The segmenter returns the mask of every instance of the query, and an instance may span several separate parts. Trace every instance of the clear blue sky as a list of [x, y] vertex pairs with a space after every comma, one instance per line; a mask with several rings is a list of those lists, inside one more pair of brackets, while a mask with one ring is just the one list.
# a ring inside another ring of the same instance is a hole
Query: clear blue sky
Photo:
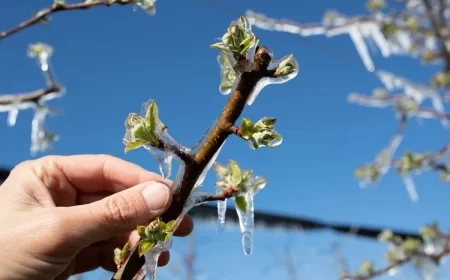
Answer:
[[[65, 98], [51, 102], [64, 110], [64, 115], [48, 119], [48, 128], [61, 135], [51, 154], [67, 155], [90, 153], [106, 153], [137, 163], [148, 169], [158, 171], [154, 159], [144, 149], [123, 154], [124, 119], [129, 112], [139, 112], [141, 104], [152, 97], [158, 102], [161, 118], [175, 138], [186, 145], [192, 145], [219, 114], [227, 98], [218, 92], [219, 68], [216, 61], [217, 51], [208, 47], [221, 35], [236, 16], [205, 1], [177, 1], [159, 0], [157, 4], [157, 14], [152, 18], [140, 10], [133, 12], [131, 5], [55, 14], [49, 25], [35, 26], [0, 42], [0, 93], [24, 92], [44, 87], [44, 81], [34, 61], [26, 57], [27, 44], [42, 41], [56, 48], [52, 60], [58, 79], [68, 89]], [[252, 106], [246, 108], [244, 116], [255, 119], [265, 116], [278, 117], [277, 129], [284, 137], [283, 144], [273, 150], [265, 148], [253, 152], [242, 140], [230, 138], [217, 160], [224, 163], [231, 158], [237, 160], [243, 169], [253, 168], [255, 173], [268, 177], [268, 186], [256, 196], [255, 209], [319, 218], [330, 221], [393, 227], [414, 230], [426, 223], [436, 220], [447, 230], [450, 224], [446, 216], [449, 188], [440, 182], [437, 174], [425, 174], [416, 180], [420, 197], [418, 204], [411, 202], [399, 177], [393, 174], [386, 176], [377, 188], [361, 190], [353, 177], [354, 167], [371, 159], [386, 145], [397, 127], [391, 108], [382, 110], [347, 104], [347, 94], [354, 91], [368, 93], [381, 85], [375, 76], [365, 70], [348, 36], [330, 38], [319, 37], [306, 39], [286, 34], [255, 30], [261, 43], [272, 48], [277, 58], [293, 52], [300, 64], [300, 74], [287, 84], [267, 86]], [[204, 279], [286, 279], [285, 270], [281, 266], [284, 247], [288, 240], [292, 241], [300, 279], [338, 279], [330, 253], [331, 243], [339, 242], [354, 271], [364, 257], [381, 263], [384, 248], [371, 241], [357, 240], [329, 233], [306, 233], [257, 230], [253, 257], [245, 257], [240, 246], [240, 234], [234, 226], [219, 235], [215, 224], [196, 223], [196, 237], [200, 244], [198, 265], [204, 269]], [[365, 13], [364, 2], [323, 0], [317, 1], [282, 0], [278, 1], [228, 0], [229, 4], [242, 10], [250, 9], [275, 17], [284, 17], [303, 22], [318, 22], [327, 8], [334, 8], [346, 14]], [[21, 111], [15, 128], [6, 127], [6, 114], [0, 114], [0, 164], [11, 166], [29, 158], [31, 111]], [[422, 127], [412, 120], [406, 130], [406, 137], [398, 152], [402, 153], [408, 148], [416, 151], [435, 150], [448, 141], [449, 132], [442, 129], [438, 121], [425, 120]], [[376, 66], [419, 82], [426, 82], [435, 68], [423, 68], [417, 60], [401, 57], [386, 59], [377, 54], [374, 58]], [[52, 1], [18, 1], [10, 1], [0, 12], [0, 29], [4, 30], [29, 17], [32, 12], [49, 5]], [[172, 266], [181, 266], [177, 255], [185, 251], [185, 240], [175, 239]], [[204, 184], [204, 190], [212, 190], [215, 177], [211, 171]], [[169, 269], [159, 269], [160, 275], [169, 275]], [[338, 56], [323, 48], [345, 53]], [[101, 279], [98, 274], [90, 279]], [[235, 265], [239, 267], [222, 270]]]

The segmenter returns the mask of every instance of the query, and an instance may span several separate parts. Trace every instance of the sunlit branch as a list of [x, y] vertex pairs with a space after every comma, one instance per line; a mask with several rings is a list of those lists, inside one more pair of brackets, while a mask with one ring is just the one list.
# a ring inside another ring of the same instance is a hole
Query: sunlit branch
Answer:
[[82, 3], [68, 4], [62, 4], [54, 3], [51, 7], [38, 11], [34, 16], [29, 19], [22, 22], [6, 31], [0, 32], [0, 40], [16, 33], [33, 25], [41, 22], [47, 20], [48, 16], [54, 13], [63, 11], [82, 10], [87, 9], [98, 6], [109, 6], [113, 4], [123, 5], [135, 3], [137, 2], [134, 0], [113, 0], [115, 1], [107, 0], [100, 0], [98, 1], [87, 1]]

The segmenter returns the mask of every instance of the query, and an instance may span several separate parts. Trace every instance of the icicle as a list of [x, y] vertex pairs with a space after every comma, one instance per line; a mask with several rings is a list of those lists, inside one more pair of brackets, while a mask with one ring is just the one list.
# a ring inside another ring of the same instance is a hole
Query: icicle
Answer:
[[405, 186], [410, 198], [413, 202], [417, 202], [419, 197], [418, 196], [414, 182], [412, 178], [409, 174], [402, 176], [402, 179], [405, 185]]
[[20, 111], [16, 108], [13, 108], [9, 111], [8, 115], [8, 119], [7, 120], [8, 126], [13, 127], [15, 124], [17, 119], [18, 111]]
[[158, 259], [161, 253], [170, 249], [172, 245], [172, 239], [171, 239], [166, 242], [160, 242], [160, 241], [152, 248], [144, 254], [145, 260], [145, 264], [146, 278], [149, 280], [156, 280], [156, 275], [157, 265]]
[[[218, 220], [219, 224], [219, 232], [223, 232], [224, 227], [225, 223], [226, 214], [227, 208], [227, 199], [223, 200], [224, 201], [218, 200], [217, 203]], [[216, 187], [216, 191], [217, 193], [221, 193], [223, 190], [220, 188]]]
[[388, 42], [383, 34], [380, 30], [380, 28], [378, 24], [372, 23], [367, 23], [368, 33], [368, 35], [372, 37], [374, 41], [380, 50], [382, 54], [382, 56], [387, 57], [389, 57], [391, 54]]
[[254, 208], [253, 201], [254, 195], [252, 190], [250, 190], [245, 194], [245, 198], [247, 205], [246, 212], [242, 211], [239, 207], [235, 207], [239, 218], [240, 227], [242, 234], [242, 244], [245, 255], [251, 255], [252, 253], [253, 242], [254, 220]]
[[161, 175], [165, 178], [169, 178], [171, 176], [172, 166], [172, 162], [173, 156], [172, 152], [161, 151], [161, 150], [155, 148], [145, 144], [144, 148], [152, 154], [156, 158]]
[[38, 152], [44, 152], [50, 150], [53, 145], [59, 138], [57, 135], [48, 132], [45, 127], [45, 119], [49, 111], [49, 107], [36, 107], [34, 117], [32, 121], [31, 143], [31, 147], [30, 149], [33, 156]]
[[375, 69], [374, 65], [363, 37], [358, 27], [356, 26], [353, 26], [349, 27], [349, 34], [363, 62], [363, 63], [368, 71], [373, 72]]

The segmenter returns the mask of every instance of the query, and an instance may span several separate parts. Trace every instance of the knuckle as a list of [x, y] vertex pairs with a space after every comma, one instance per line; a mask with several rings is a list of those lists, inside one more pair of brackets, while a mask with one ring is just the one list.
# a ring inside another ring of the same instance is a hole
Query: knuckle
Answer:
[[124, 224], [128, 224], [132, 223], [135, 219], [137, 215], [137, 210], [135, 206], [123, 196], [118, 193], [113, 197], [107, 199], [104, 205], [103, 214], [107, 223], [116, 223], [118, 222]]

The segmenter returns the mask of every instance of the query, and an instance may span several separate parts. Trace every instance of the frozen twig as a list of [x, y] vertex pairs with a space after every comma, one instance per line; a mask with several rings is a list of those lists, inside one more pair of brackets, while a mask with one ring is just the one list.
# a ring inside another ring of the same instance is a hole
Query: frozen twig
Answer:
[[45, 21], [48, 17], [50, 15], [54, 13], [63, 11], [80, 10], [88, 9], [97, 6], [109, 6], [113, 4], [124, 5], [129, 4], [136, 3], [136, 0], [100, 0], [96, 1], [86, 1], [82, 3], [68, 4], [59, 4], [55, 2], [50, 8], [43, 9], [38, 12], [32, 17], [9, 29], [0, 33], [0, 40], [12, 35], [18, 32], [42, 21]]
[[52, 85], [52, 86], [42, 89], [27, 93], [11, 94], [0, 95], [0, 112], [1, 110], [1, 106], [7, 105], [11, 105], [19, 103], [26, 103], [30, 102], [35, 103], [39, 103], [40, 99], [44, 98], [48, 95], [61, 91], [61, 87], [57, 85]]

